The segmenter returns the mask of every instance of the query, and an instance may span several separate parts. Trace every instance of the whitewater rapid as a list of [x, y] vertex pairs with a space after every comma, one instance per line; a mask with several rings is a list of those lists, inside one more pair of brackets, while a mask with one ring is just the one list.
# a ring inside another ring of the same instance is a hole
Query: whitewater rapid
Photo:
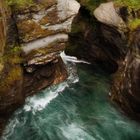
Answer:
[[[139, 126], [125, 117], [121, 115], [117, 109], [109, 102], [108, 98], [109, 84], [110, 82], [108, 76], [93, 70], [90, 66], [86, 64], [81, 61], [79, 66], [79, 60], [74, 57], [67, 56], [63, 53], [62, 55], [68, 70], [69, 76], [67, 80], [62, 83], [50, 87], [34, 96], [27, 99], [25, 105], [21, 108], [16, 111], [9, 121], [7, 125], [1, 140], [64, 140], [140, 140], [140, 130]], [[75, 60], [78, 61], [78, 64], [74, 63]]]
[[[26, 111], [30, 111], [32, 110], [33, 112], [38, 111], [43, 109], [54, 99], [65, 90], [65, 88], [69, 87], [69, 84], [75, 83], [79, 81], [79, 78], [77, 74], [76, 64], [74, 63], [82, 63], [91, 64], [87, 62], [82, 60], [79, 60], [75, 57], [66, 55], [63, 51], [61, 54], [61, 56], [67, 67], [67, 71], [69, 76], [68, 76], [67, 80], [57, 85], [54, 85], [50, 87], [43, 91], [42, 90], [43, 98], [42, 95], [39, 99], [37, 95], [32, 97], [27, 98], [25, 104], [24, 108]], [[69, 63], [70, 62], [72, 63]]]

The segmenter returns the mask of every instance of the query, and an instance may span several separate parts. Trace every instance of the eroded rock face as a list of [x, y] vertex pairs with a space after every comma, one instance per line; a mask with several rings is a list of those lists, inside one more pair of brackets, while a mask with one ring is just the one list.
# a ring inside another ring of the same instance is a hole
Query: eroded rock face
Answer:
[[112, 100], [115, 100], [127, 114], [133, 118], [140, 120], [140, 86], [140, 46], [140, 28], [137, 28], [132, 34], [133, 38], [131, 44], [131, 49], [128, 53], [125, 59], [125, 61], [120, 64], [120, 68], [116, 74], [114, 78], [114, 81], [112, 89], [112, 97], [111, 95]]
[[1, 55], [4, 51], [5, 41], [6, 43], [5, 39], [6, 35], [6, 25], [5, 27], [6, 23], [6, 10], [7, 10], [5, 5], [3, 1], [1, 1], [0, 6], [0, 28], [1, 26], [0, 30], [1, 28], [0, 37], [1, 44], [0, 51]]
[[[11, 57], [10, 50], [8, 47], [12, 47], [14, 45], [15, 41], [15, 35], [12, 36], [13, 41], [11, 41], [10, 37], [13, 33], [13, 22], [10, 9], [8, 7], [5, 2], [5, 1], [2, 0], [0, 3], [0, 16], [1, 14], [0, 23], [0, 60], [2, 64], [2, 68], [0, 74], [0, 115], [5, 114], [13, 108], [5, 108], [11, 104], [12, 105], [18, 104], [18, 103], [22, 101], [20, 99], [22, 98], [21, 95], [22, 74], [19, 64], [14, 61], [15, 58], [14, 53], [12, 55], [13, 61], [9, 62], [9, 58]], [[19, 72], [15, 78], [13, 74], [16, 72]], [[15, 87], [12, 86], [16, 85], [15, 86]]]
[[[1, 102], [0, 106], [2, 114], [4, 114], [4, 110], [10, 106], [10, 111], [7, 110], [6, 114], [12, 112], [16, 107], [24, 102], [25, 97], [33, 94], [50, 85], [59, 83], [66, 79], [67, 77], [66, 69], [60, 57], [60, 53], [64, 50], [66, 42], [68, 41], [68, 33], [70, 32], [71, 26], [72, 21], [79, 9], [79, 5], [76, 1], [72, 1], [64, 0], [66, 1], [56, 0], [52, 0], [46, 1], [40, 0], [42, 1], [37, 1], [24, 7], [16, 6], [11, 6], [11, 14], [8, 20], [8, 22], [10, 18], [11, 23], [7, 22], [7, 26], [9, 30], [8, 29], [7, 35], [9, 39], [7, 42], [7, 48], [6, 53], [4, 57], [6, 56], [4, 68], [2, 75], [5, 80], [2, 82], [6, 84], [1, 84]], [[15, 47], [18, 43], [22, 50], [22, 54], [18, 53]], [[10, 31], [15, 31], [11, 38], [9, 36], [11, 35]], [[12, 63], [10, 59], [13, 59]], [[22, 66], [18, 65], [22, 63]], [[5, 36], [4, 32], [2, 35]]]
[[[114, 76], [114, 80], [112, 86], [111, 94], [111, 98], [112, 100], [117, 102], [123, 110], [127, 114], [134, 119], [140, 120], [140, 108], [139, 110], [140, 104], [140, 86], [139, 88], [140, 82], [140, 43], [139, 45], [140, 37], [140, 25], [138, 21], [139, 19], [137, 12], [138, 14], [138, 9], [134, 10], [135, 9], [131, 9], [131, 10], [124, 6], [125, 7], [114, 7], [114, 13], [112, 8], [113, 4], [114, 3], [110, 2], [105, 4], [101, 4], [94, 12], [94, 14], [99, 21], [106, 24], [111, 26], [115, 26], [117, 31], [121, 34], [120, 38], [118, 38], [117, 32], [116, 35], [114, 33], [114, 40], [113, 37], [113, 32], [116, 33], [112, 30], [110, 33], [110, 29], [106, 29], [105, 32], [103, 27], [102, 29], [103, 33], [102, 31], [104, 37], [108, 40], [107, 43], [110, 47], [110, 42], [116, 44], [116, 47], [113, 49], [116, 50], [116, 54], [119, 54], [119, 52], [127, 52], [120, 54], [125, 57], [123, 57], [117, 62], [118, 64], [118, 70]], [[117, 42], [121, 42], [118, 40], [124, 40], [122, 39], [126, 38], [126, 49], [124, 48], [120, 48]], [[105, 48], [110, 50], [111, 54], [115, 56], [114, 52], [107, 47], [108, 48]], [[109, 10], [111, 11], [113, 12], [109, 12]], [[102, 12], [103, 14], [100, 13]]]
[[140, 43], [140, 29], [139, 14], [138, 9], [131, 9], [131, 7], [116, 5], [112, 2], [102, 3], [97, 9], [93, 4], [91, 8], [86, 1], [79, 0], [82, 4], [82, 5], [78, 14], [73, 21], [72, 32], [70, 35], [70, 43], [66, 49], [66, 53], [72, 55], [76, 56], [81, 59], [85, 60], [89, 62], [95, 66], [94, 64], [100, 65], [100, 68], [109, 73], [114, 73], [111, 91], [110, 95], [112, 100], [118, 103], [121, 108], [131, 117], [140, 120], [140, 86]]
[[[10, 38], [11, 34], [13, 34], [13, 27], [13, 23], [10, 10], [7, 6], [4, 0], [1, 0], [0, 3], [0, 135], [1, 133], [7, 120], [8, 115], [6, 114], [13, 112], [14, 109], [18, 107], [22, 102], [23, 104], [23, 95], [21, 94], [22, 86], [22, 75], [19, 75], [22, 73], [20, 68], [19, 64], [15, 62], [14, 58], [14, 53], [12, 54], [13, 56], [13, 61], [11, 62], [9, 62], [11, 55], [8, 47], [12, 47], [15, 41], [15, 37], [14, 35]], [[15, 78], [13, 74], [15, 74], [15, 72], [18, 72]], [[11, 40], [12, 38], [13, 40], [12, 42]]]
[[[11, 113], [21, 105], [23, 104], [26, 97], [32, 95], [49, 86], [55, 84], [57, 84], [63, 81], [67, 78], [67, 73], [66, 68], [59, 54], [65, 49], [66, 42], [68, 41], [68, 34], [71, 29], [71, 24], [73, 19], [77, 13], [79, 9], [79, 4], [74, 0], [35, 0], [34, 2], [29, 4], [23, 5], [11, 5], [11, 10], [10, 8], [6, 9], [6, 5], [4, 5], [4, 1], [0, 1], [0, 14], [3, 18], [0, 18], [0, 39], [1, 41], [0, 48], [0, 97], [0, 133], [3, 128], [4, 124], [2, 122], [6, 122], [4, 119], [8, 118]], [[8, 12], [8, 16], [6, 15]]]
[[[6, 44], [6, 27], [7, 29], [6, 24], [6, 11], [7, 9], [5, 5], [4, 1], [1, 1], [0, 6], [0, 56], [3, 56], [5, 44]], [[0, 64], [0, 72], [1, 72], [3, 68], [3, 63], [1, 59]]]
[[[32, 70], [34, 71], [30, 73], [25, 71], [24, 76], [24, 83], [23, 90], [25, 94], [26, 97], [34, 94], [37, 92], [41, 91], [41, 90], [46, 88], [48, 86], [55, 84], [57, 84], [63, 81], [67, 78], [67, 72], [64, 64], [62, 60], [59, 55], [59, 58], [56, 60], [50, 62], [46, 65], [42, 65], [38, 66], [32, 65], [33, 66], [29, 68], [31, 69], [35, 69], [36, 70]], [[37, 69], [35, 68], [38, 67]]]
[[80, 5], [74, 0], [52, 0], [48, 1], [36, 1], [34, 4], [34, 9], [32, 5], [27, 9], [26, 7], [25, 10], [21, 9], [16, 9], [15, 13], [15, 17], [19, 34], [20, 41], [24, 53], [25, 61], [27, 61], [26, 66], [26, 67], [32, 65], [38, 65], [45, 64], [54, 60], [58, 58], [61, 51], [63, 51], [65, 47], [65, 44], [68, 40], [68, 33], [70, 32], [71, 28], [72, 21], [74, 17], [77, 13]]
[[119, 60], [124, 58], [126, 51], [126, 38], [123, 38], [121, 33], [117, 30], [117, 27], [114, 27], [100, 22], [93, 16], [90, 13], [85, 7], [81, 7], [79, 12], [78, 14], [73, 21], [72, 32], [70, 35], [69, 41], [70, 43], [66, 49], [67, 54], [76, 56], [80, 59], [82, 59], [91, 63], [91, 64], [100, 66], [105, 72], [110, 73], [114, 73], [118, 68], [118, 63], [117, 63]]

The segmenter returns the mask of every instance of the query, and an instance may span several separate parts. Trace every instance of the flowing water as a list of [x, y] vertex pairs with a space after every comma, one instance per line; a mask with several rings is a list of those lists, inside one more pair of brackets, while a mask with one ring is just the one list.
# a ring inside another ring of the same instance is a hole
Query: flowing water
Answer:
[[108, 97], [110, 82], [110, 78], [103, 73], [96, 70], [93, 71], [93, 68], [91, 68], [86, 64], [76, 64], [72, 62], [67, 62], [68, 71], [70, 76], [66, 81], [58, 85], [49, 88], [43, 91], [39, 94], [29, 98], [26, 100], [26, 104], [16, 112], [10, 120], [6, 128], [2, 137], [2, 140], [140, 140], [140, 129], [138, 125], [132, 121], [129, 120], [120, 113], [110, 102]]

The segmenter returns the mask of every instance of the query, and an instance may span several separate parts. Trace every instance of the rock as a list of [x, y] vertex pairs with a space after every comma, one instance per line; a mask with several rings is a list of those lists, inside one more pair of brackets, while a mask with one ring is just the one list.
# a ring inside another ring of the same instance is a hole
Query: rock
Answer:
[[[74, 0], [69, 1], [65, 0], [36, 0], [31, 2], [27, 0], [22, 1], [9, 1], [10, 7], [7, 6], [4, 2], [4, 0], [0, 1], [0, 14], [2, 18], [0, 18], [0, 130], [2, 130], [7, 120], [12, 113], [20, 106], [24, 103], [26, 97], [34, 94], [42, 90], [51, 85], [59, 83], [63, 81], [67, 78], [67, 72], [64, 63], [60, 57], [60, 53], [65, 49], [65, 46], [68, 40], [68, 35], [71, 30], [71, 24], [73, 19], [77, 13], [80, 5]], [[1, 119], [5, 123], [1, 124]]]
[[126, 55], [127, 51], [128, 48], [127, 47], [127, 38], [126, 36], [122, 36], [122, 35], [118, 30], [117, 28], [113, 27], [103, 24], [101, 24], [100, 29], [100, 34], [102, 35], [100, 35], [103, 40], [102, 45], [105, 52], [113, 59], [117, 61], [121, 60], [122, 58], [123, 60]]
[[72, 28], [72, 32], [69, 37], [69, 44], [66, 49], [66, 54], [70, 55], [74, 55], [80, 59], [90, 62], [93, 65], [97, 65], [102, 69], [108, 73], [113, 73], [118, 70], [118, 66], [117, 62], [125, 56], [126, 52], [126, 42], [125, 38], [122, 39], [120, 32], [118, 32], [117, 28], [98, 22], [90, 13], [85, 7], [81, 7], [79, 12], [77, 16], [75, 18], [73, 22]]
[[0, 56], [2, 56], [4, 52], [4, 48], [6, 43], [5, 37], [6, 39], [6, 23], [7, 25], [6, 20], [6, 15], [7, 17], [6, 12], [7, 8], [4, 1], [2, 0], [0, 3]]
[[[54, 0], [46, 1], [40, 0], [42, 1], [38, 1], [34, 2], [35, 8], [37, 3], [38, 3], [38, 7], [36, 11], [32, 10], [32, 5], [27, 8], [23, 9], [25, 10], [19, 8], [18, 11], [16, 8], [15, 17], [16, 21], [21, 45], [22, 45], [22, 49], [24, 53], [23, 58], [24, 56], [27, 65], [33, 65], [33, 63], [36, 65], [46, 64], [52, 61], [57, 58], [61, 51], [63, 51], [65, 47], [65, 44], [68, 40], [68, 33], [70, 32], [71, 28], [72, 21], [76, 14], [77, 14], [80, 5], [74, 0], [70, 1], [66, 0]], [[46, 53], [43, 52], [45, 51]]]
[[94, 15], [98, 20], [99, 21], [105, 24], [112, 26], [118, 27], [123, 25], [124, 27], [125, 25], [125, 24], [121, 17], [118, 15], [115, 9], [114, 4], [113, 2], [107, 2], [109, 3], [104, 3], [99, 6], [99, 7], [95, 9], [94, 14]]
[[[75, 18], [73, 22], [71, 35], [70, 33], [68, 48], [67, 46], [66, 51], [67, 54], [76, 56], [80, 59], [90, 62], [95, 69], [97, 65], [103, 70], [109, 74], [114, 73], [113, 78], [112, 86], [111, 90], [109, 94], [112, 100], [116, 102], [128, 116], [132, 118], [140, 121], [140, 108], [139, 110], [140, 102], [140, 51], [140, 29], [139, 8], [138, 1], [136, 2], [137, 4], [127, 2], [122, 4], [120, 1], [120, 4], [111, 2], [101, 4], [100, 6], [96, 8], [96, 4], [98, 5], [100, 2], [91, 3], [91, 5], [87, 2], [83, 0], [80, 0], [81, 4], [81, 7], [78, 14]], [[92, 14], [94, 9], [94, 15]]]
[[1, 73], [4, 67], [2, 57], [4, 53], [4, 48], [6, 44], [6, 31], [7, 33], [6, 29], [7, 31], [6, 27], [6, 23], [7, 25], [6, 20], [6, 12], [7, 8], [4, 2], [5, 1], [1, 1], [0, 6], [0, 58], [1, 56], [0, 61], [0, 73]]
[[131, 50], [128, 53], [125, 59], [125, 61], [120, 64], [120, 68], [118, 72], [115, 74], [114, 79], [112, 90], [112, 97], [111, 95], [112, 100], [116, 101], [127, 114], [134, 119], [140, 120], [140, 108], [139, 110], [140, 102], [140, 87], [139, 89], [140, 81], [140, 42], [140, 28], [137, 28], [132, 34]]
[[[18, 12], [15, 13], [15, 15], [19, 32], [21, 41], [22, 42], [26, 43], [31, 41], [36, 40], [39, 38], [47, 37], [48, 36], [59, 33], [66, 33], [70, 31], [71, 25], [72, 20], [76, 13], [78, 12], [79, 8], [79, 4], [74, 0], [70, 1], [64, 0], [65, 1], [60, 0], [54, 1], [56, 0], [50, 0], [52, 1], [47, 1], [43, 8], [41, 8], [42, 6], [42, 1], [35, 3], [40, 3], [40, 10], [36, 11], [37, 12], [31, 11], [31, 8], [33, 7], [28, 7], [29, 11], [24, 14], [18, 8]], [[50, 6], [48, 8], [48, 5], [52, 5]], [[75, 7], [70, 7], [73, 6]]]
[[36, 68], [36, 70], [31, 73], [24, 72], [24, 83], [23, 90], [25, 94], [25, 96], [30, 96], [51, 85], [60, 83], [60, 82], [64, 81], [67, 77], [67, 72], [63, 62], [61, 58], [59, 56], [58, 60], [59, 61], [55, 63], [51, 62], [45, 65], [41, 65]]
[[7, 7], [6, 3], [2, 0], [0, 3], [0, 13], [2, 17], [0, 20], [0, 44], [0, 63], [1, 67], [0, 78], [0, 117], [7, 116], [12, 112], [20, 105], [24, 102], [23, 95], [21, 92], [22, 90], [22, 70], [18, 62], [19, 61], [18, 52], [15, 56], [15, 51], [14, 53], [13, 48], [16, 39], [16, 35], [14, 35], [15, 30], [14, 21], [13, 21], [10, 9]]
[[28, 57], [28, 54], [34, 50], [38, 50], [38, 49], [47, 47], [52, 45], [53, 48], [53, 44], [57, 42], [58, 46], [60, 41], [61, 44], [62, 42], [65, 43], [68, 39], [68, 35], [66, 34], [55, 34], [57, 35], [48, 36], [42, 39], [39, 39], [28, 43], [23, 45], [23, 50], [26, 56], [26, 53]]

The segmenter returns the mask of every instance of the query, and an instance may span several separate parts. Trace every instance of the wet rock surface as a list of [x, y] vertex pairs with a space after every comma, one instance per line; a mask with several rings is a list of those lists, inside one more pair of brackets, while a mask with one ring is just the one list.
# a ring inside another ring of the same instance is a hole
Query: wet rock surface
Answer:
[[140, 87], [139, 89], [140, 81], [140, 43], [139, 45], [140, 37], [140, 31], [139, 10], [130, 9], [128, 6], [117, 6], [112, 2], [104, 3], [100, 5], [101, 2], [106, 2], [106, 0], [102, 0], [96, 3], [92, 7], [83, 0], [80, 0], [82, 6], [79, 11], [80, 5], [74, 0], [48, 0], [50, 1], [41, 0], [30, 3], [27, 2], [25, 5], [11, 5], [11, 9], [5, 5], [4, 1], [0, 2], [0, 13], [1, 17], [0, 22], [0, 58], [0, 125], [0, 129], [2, 131], [7, 119], [11, 113], [24, 103], [25, 98], [32, 95], [41, 90], [51, 85], [59, 83], [63, 81], [67, 78], [67, 74], [66, 69], [62, 60], [60, 54], [65, 48], [67, 43], [66, 54], [77, 56], [78, 58], [89, 62], [93, 67], [98, 66], [105, 72], [110, 74], [114, 73], [111, 92], [111, 99], [117, 102], [125, 112], [135, 119], [140, 120]]
[[130, 6], [121, 5], [121, 4], [117, 5], [112, 2], [103, 3], [96, 8], [95, 9], [94, 5], [90, 6], [85, 2], [81, 0], [81, 5], [82, 5], [78, 14], [75, 18], [73, 22], [72, 28], [72, 32], [69, 39], [71, 41], [66, 49], [66, 53], [70, 55], [74, 55], [83, 60], [90, 62], [93, 66], [97, 65], [104, 71], [108, 73], [114, 73], [113, 78], [112, 86], [110, 94], [112, 100], [119, 104], [123, 111], [130, 117], [134, 119], [140, 120], [140, 112], [139, 108], [140, 104], [140, 87], [139, 89], [140, 81], [140, 69], [139, 62], [140, 62], [139, 58], [140, 54], [139, 48], [139, 35], [140, 31], [139, 29], [140, 25], [138, 11], [137, 7], [136, 10]]
[[74, 55], [81, 59], [85, 60], [89, 62], [94, 65], [98, 65], [104, 70], [108, 73], [113, 73], [118, 70], [118, 65], [117, 61], [118, 61], [123, 58], [126, 53], [126, 38], [122, 38], [122, 37], [121, 33], [117, 30], [117, 28], [100, 22], [95, 19], [95, 17], [91, 16], [89, 12], [85, 7], [81, 7], [79, 13], [75, 18], [73, 22], [72, 31], [72, 33], [70, 34], [68, 47], [66, 49], [66, 53], [70, 55]]
[[7, 6], [4, 1], [0, 2], [0, 12], [2, 16], [2, 19], [0, 19], [0, 31], [1, 29], [0, 37], [1, 41], [0, 52], [1, 59], [0, 60], [0, 68], [1, 74], [0, 81], [0, 130], [2, 130], [6, 122], [9, 117], [13, 112], [15, 110], [24, 103], [26, 97], [30, 96], [51, 85], [59, 83], [63, 81], [67, 78], [67, 73], [66, 68], [60, 56], [60, 53], [65, 50], [65, 46], [68, 40], [68, 34], [71, 29], [71, 24], [74, 17], [77, 13], [79, 9], [79, 4], [74, 0], [70, 1], [66, 0], [52, 0], [46, 1], [43, 0], [39, 1], [35, 1], [32, 3], [27, 2], [25, 5], [19, 5], [19, 2], [13, 4], [7, 9], [10, 11], [6, 11]]
[[111, 95], [112, 100], [115, 100], [128, 115], [137, 120], [140, 120], [140, 108], [139, 110], [140, 102], [140, 86], [139, 88], [140, 82], [140, 44], [139, 45], [140, 37], [140, 27], [133, 32], [133, 38], [131, 44], [131, 48], [126, 56], [125, 60], [120, 64], [120, 68], [116, 74], [114, 78], [114, 81], [112, 89], [112, 97]]
[[38, 65], [40, 66], [32, 65], [30, 66], [31, 72], [32, 73], [24, 71], [24, 79], [23, 90], [25, 94], [26, 97], [32, 95], [41, 90], [46, 88], [48, 86], [55, 84], [57, 84], [63, 81], [67, 78], [67, 72], [64, 64], [62, 60], [59, 55], [59, 57], [53, 61], [50, 62], [46, 65]]

